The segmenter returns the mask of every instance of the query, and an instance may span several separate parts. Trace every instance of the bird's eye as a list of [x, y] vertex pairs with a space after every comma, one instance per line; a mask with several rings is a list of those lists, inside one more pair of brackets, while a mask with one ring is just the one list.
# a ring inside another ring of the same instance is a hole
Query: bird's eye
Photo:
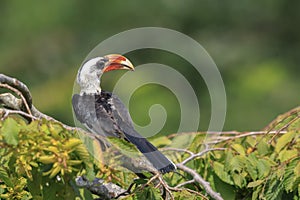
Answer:
[[103, 69], [105, 64], [103, 61], [104, 60], [100, 60], [95, 64], [97, 65], [95, 65], [97, 69]]
[[109, 60], [106, 58], [101, 58], [96, 64], [97, 69], [102, 69], [105, 67], [105, 63]]

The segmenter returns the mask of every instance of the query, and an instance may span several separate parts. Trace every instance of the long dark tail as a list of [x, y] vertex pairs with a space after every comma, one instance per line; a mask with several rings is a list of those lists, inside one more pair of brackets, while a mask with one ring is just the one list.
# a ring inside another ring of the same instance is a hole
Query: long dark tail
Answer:
[[[131, 134], [124, 133], [127, 139], [137, 147], [139, 151], [144, 154], [144, 155], [151, 163], [157, 170], [164, 174], [175, 170], [176, 168], [175, 164], [171, 161], [164, 155], [154, 146], [146, 139], [140, 136], [141, 137], [136, 137]], [[139, 135], [138, 133], [134, 133], [134, 135], [138, 134]]]

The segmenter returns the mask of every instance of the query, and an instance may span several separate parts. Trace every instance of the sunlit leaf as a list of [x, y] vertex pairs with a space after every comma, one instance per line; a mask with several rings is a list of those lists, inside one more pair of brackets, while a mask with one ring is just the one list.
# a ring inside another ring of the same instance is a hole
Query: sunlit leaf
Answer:
[[257, 159], [253, 154], [253, 153], [249, 155], [247, 161], [246, 165], [246, 169], [249, 174], [253, 180], [256, 180], [258, 176], [257, 165], [258, 160]]
[[257, 143], [255, 138], [253, 137], [248, 137], [247, 136], [246, 141], [251, 147], [254, 147], [256, 144]]
[[298, 164], [300, 159], [296, 159], [291, 162], [290, 162], [286, 168], [286, 170], [284, 176], [284, 181], [283, 181], [285, 186], [285, 190], [289, 192], [292, 192], [295, 187], [296, 189], [297, 184], [300, 184], [300, 177], [297, 177], [295, 173], [295, 170]]
[[230, 175], [226, 172], [224, 170], [224, 165], [218, 162], [215, 162], [214, 161], [213, 166], [214, 171], [221, 180], [229, 184], [233, 185], [233, 181], [231, 179]]
[[262, 139], [262, 141], [261, 139], [257, 146], [257, 150], [260, 155], [265, 155], [269, 153], [269, 147], [270, 145], [264, 140], [266, 139]]
[[114, 146], [115, 147], [122, 152], [126, 154], [136, 153], [138, 152], [134, 144], [128, 142], [123, 139], [118, 138], [114, 137], [108, 137], [109, 142], [111, 142]]
[[258, 173], [258, 177], [261, 178], [265, 177], [270, 173], [271, 167], [269, 163], [269, 162], [266, 161], [262, 159], [260, 159], [257, 164]]
[[234, 156], [231, 160], [229, 165], [230, 171], [241, 172], [244, 166], [245, 166], [246, 158], [247, 157], [240, 155], [236, 155], [238, 156]]
[[241, 155], [245, 155], [245, 149], [242, 145], [235, 143], [236, 144], [232, 144], [231, 147], [235, 150]]
[[[177, 134], [172, 140], [172, 145], [171, 143], [170, 147], [179, 148], [184, 148], [188, 147], [191, 143], [192, 145], [193, 138], [194, 140], [195, 135], [187, 134], [183, 133], [179, 133], [181, 134]], [[199, 147], [200, 145], [199, 141], [194, 143], [198, 145], [196, 146]]]
[[2, 180], [7, 186], [12, 187], [13, 187], [13, 183], [12, 183], [11, 179], [4, 168], [0, 167], [0, 180]]
[[141, 199], [162, 200], [162, 197], [161, 197], [159, 189], [158, 189], [151, 187], [147, 186], [149, 187], [147, 187], [142, 190], [137, 191], [136, 193], [137, 199]]
[[282, 148], [290, 142], [291, 142], [296, 135], [296, 132], [290, 132], [286, 133], [279, 138], [275, 147], [275, 150], [278, 154]]
[[[194, 134], [192, 135], [190, 134], [191, 139], [193, 139], [191, 143], [189, 144], [188, 148], [190, 151], [197, 152], [201, 149], [203, 142], [203, 141], [206, 137], [206, 135], [204, 134]], [[176, 143], [178, 141], [177, 139]]]
[[296, 178], [300, 177], [300, 162], [298, 162], [298, 163], [294, 169], [294, 173], [296, 176]]
[[295, 158], [298, 156], [298, 151], [295, 149], [291, 150], [284, 150], [280, 152], [279, 153], [278, 159], [282, 162], [286, 161], [290, 159]]
[[20, 126], [19, 125], [15, 120], [11, 118], [7, 118], [4, 122], [2, 127], [1, 128], [1, 132], [4, 137], [5, 141], [9, 144], [13, 145], [17, 145], [18, 143], [18, 134], [20, 130]]
[[240, 173], [233, 173], [232, 176], [235, 186], [236, 185], [241, 188], [246, 184], [246, 180], [244, 176]]
[[162, 137], [158, 137], [150, 140], [153, 145], [157, 147], [164, 146], [166, 146], [172, 143], [172, 141], [168, 138], [165, 136], [160, 136]]
[[256, 187], [260, 185], [265, 181], [262, 180], [259, 180], [251, 182], [246, 186], [249, 188]]

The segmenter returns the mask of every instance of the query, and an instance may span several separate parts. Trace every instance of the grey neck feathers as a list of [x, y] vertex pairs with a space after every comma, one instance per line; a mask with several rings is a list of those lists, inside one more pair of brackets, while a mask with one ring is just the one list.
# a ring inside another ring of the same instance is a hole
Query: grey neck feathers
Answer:
[[77, 83], [79, 84], [80, 88], [80, 94], [86, 93], [87, 94], [92, 94], [99, 93], [101, 92], [100, 83], [100, 78], [102, 74], [100, 70], [94, 67], [95, 64], [99, 58], [94, 58], [83, 65], [79, 70], [77, 76]]

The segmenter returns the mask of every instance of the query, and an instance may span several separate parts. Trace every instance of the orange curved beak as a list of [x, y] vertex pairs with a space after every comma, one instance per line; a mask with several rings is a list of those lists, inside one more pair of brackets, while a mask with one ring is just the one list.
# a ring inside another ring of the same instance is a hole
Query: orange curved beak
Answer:
[[103, 72], [107, 72], [109, 71], [122, 69], [134, 71], [134, 67], [132, 63], [125, 57], [121, 55], [117, 54], [111, 54], [109, 55], [103, 56], [108, 59], [107, 63], [104, 69], [103, 68]]

